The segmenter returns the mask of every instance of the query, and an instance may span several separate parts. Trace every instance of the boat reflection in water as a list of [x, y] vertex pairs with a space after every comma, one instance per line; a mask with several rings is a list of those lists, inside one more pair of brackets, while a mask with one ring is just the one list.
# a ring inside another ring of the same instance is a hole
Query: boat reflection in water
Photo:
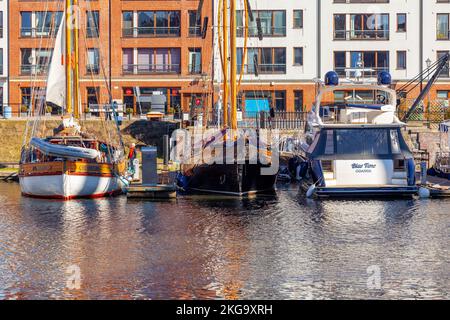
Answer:
[[[0, 298], [131, 299], [240, 299], [244, 298], [253, 299], [419, 298], [449, 298], [450, 286], [448, 282], [449, 270], [448, 230], [450, 202], [405, 200], [379, 201], [318, 201], [303, 198], [294, 186], [278, 185], [277, 197], [247, 199], [242, 201], [225, 198], [215, 200], [210, 197], [180, 197], [176, 203], [128, 202], [125, 197], [67, 202], [21, 198], [19, 185], [0, 183], [0, 198], [2, 209], [0, 216]], [[367, 269], [372, 266], [378, 266], [382, 274], [381, 289], [367, 289]], [[73, 273], [66, 273], [72, 265], [79, 266], [81, 277], [80, 289], [68, 289], [67, 282]]]

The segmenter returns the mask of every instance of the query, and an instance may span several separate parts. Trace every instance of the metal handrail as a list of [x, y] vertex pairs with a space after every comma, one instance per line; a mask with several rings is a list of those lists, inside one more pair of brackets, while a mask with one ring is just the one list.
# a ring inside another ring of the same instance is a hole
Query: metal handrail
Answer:
[[136, 37], [134, 38], [141, 37], [179, 37], [181, 34], [181, 27], [129, 27], [122, 29], [122, 33], [123, 37]]
[[389, 40], [390, 36], [390, 30], [357, 30], [354, 29], [350, 30], [334, 30], [334, 39], [337, 40]]
[[180, 64], [126, 64], [122, 66], [122, 70], [123, 74], [142, 74], [173, 73], [180, 73]]

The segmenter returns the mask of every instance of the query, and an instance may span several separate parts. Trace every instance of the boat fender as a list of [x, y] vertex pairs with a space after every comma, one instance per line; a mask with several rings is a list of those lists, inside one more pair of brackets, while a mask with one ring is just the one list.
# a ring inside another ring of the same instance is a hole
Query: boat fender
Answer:
[[421, 187], [420, 189], [419, 187], [418, 194], [421, 199], [426, 199], [430, 198], [431, 194], [430, 190], [427, 188]]
[[310, 199], [314, 197], [315, 192], [316, 188], [316, 185], [314, 184], [310, 186], [306, 193], [306, 197]]
[[177, 185], [180, 189], [185, 190], [186, 190], [189, 184], [189, 180], [185, 175], [181, 174], [180, 173], [177, 177]]

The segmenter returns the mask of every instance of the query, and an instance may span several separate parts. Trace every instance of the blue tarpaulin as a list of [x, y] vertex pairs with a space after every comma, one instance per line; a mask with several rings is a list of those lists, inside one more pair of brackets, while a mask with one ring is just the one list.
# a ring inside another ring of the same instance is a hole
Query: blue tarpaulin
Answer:
[[262, 111], [267, 112], [269, 112], [270, 108], [269, 100], [267, 99], [246, 99], [245, 104], [246, 117], [256, 117], [257, 114]]

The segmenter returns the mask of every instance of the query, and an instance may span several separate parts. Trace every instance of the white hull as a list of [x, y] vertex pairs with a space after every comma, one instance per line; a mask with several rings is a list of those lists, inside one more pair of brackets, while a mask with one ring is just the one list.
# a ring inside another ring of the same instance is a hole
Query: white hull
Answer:
[[48, 175], [38, 176], [20, 177], [20, 183], [22, 194], [33, 197], [61, 199], [86, 198], [92, 198], [105, 196], [121, 192], [123, 184], [118, 177], [104, 177], [84, 175], [76, 175], [60, 174], [58, 175]]

